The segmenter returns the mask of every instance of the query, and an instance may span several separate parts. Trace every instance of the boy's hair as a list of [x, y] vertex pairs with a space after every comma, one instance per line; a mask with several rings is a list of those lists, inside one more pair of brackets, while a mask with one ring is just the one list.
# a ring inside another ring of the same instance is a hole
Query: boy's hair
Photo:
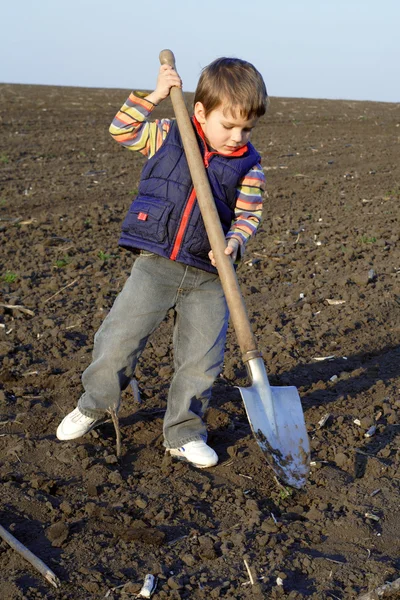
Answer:
[[267, 90], [262, 76], [250, 62], [236, 58], [229, 58], [223, 57], [215, 60], [203, 69], [195, 92], [194, 103], [201, 102], [204, 107], [206, 115], [220, 106], [224, 105], [224, 112], [229, 111], [235, 116], [237, 110], [243, 118], [252, 119], [264, 115], [268, 104]]

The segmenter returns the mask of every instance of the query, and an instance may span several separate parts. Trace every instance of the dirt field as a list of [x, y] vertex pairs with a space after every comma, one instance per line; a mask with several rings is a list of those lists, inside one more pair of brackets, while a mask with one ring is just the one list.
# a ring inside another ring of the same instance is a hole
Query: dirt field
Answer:
[[[154, 599], [251, 598], [352, 599], [400, 576], [399, 458], [400, 408], [400, 104], [272, 98], [269, 114], [255, 131], [253, 143], [261, 151], [268, 181], [263, 224], [249, 248], [238, 275], [272, 383], [299, 387], [312, 447], [312, 469], [307, 488], [298, 492], [278, 485], [253, 438], [235, 384], [248, 384], [232, 330], [229, 335], [224, 371], [215, 386], [208, 418], [210, 442], [221, 458], [218, 467], [201, 471], [163, 456], [162, 421], [172, 369], [171, 315], [148, 344], [136, 373], [143, 403], [136, 402], [130, 389], [124, 392], [121, 422], [123, 457], [116, 461], [114, 428], [110, 423], [76, 442], [58, 443], [54, 432], [61, 418], [74, 407], [81, 392], [80, 374], [90, 361], [93, 337], [131, 269], [132, 255], [117, 248], [120, 223], [136, 189], [144, 159], [118, 147], [108, 134], [108, 125], [129, 91], [1, 85], [0, 95], [0, 523], [52, 568], [63, 583], [57, 591], [4, 542], [0, 542], [1, 599], [63, 599], [130, 598], [139, 590], [147, 572], [159, 577]], [[171, 116], [171, 106], [166, 102], [158, 116]], [[247, 560], [254, 582], [252, 586], [243, 560]], [[373, 425], [377, 430], [371, 438], [365, 435]], [[32, 313], [3, 305], [21, 305]], [[331, 415], [323, 426], [318, 425], [325, 414]]]

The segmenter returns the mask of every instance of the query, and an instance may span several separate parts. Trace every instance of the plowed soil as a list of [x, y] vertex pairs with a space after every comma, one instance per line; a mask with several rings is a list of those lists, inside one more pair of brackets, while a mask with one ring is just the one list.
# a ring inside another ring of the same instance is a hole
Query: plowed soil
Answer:
[[[307, 486], [301, 492], [279, 485], [253, 438], [236, 385], [248, 385], [233, 331], [229, 333], [224, 371], [216, 383], [208, 415], [209, 439], [221, 458], [218, 466], [203, 471], [165, 457], [162, 442], [162, 421], [172, 369], [172, 314], [161, 326], [145, 350], [136, 373], [142, 403], [126, 389], [120, 415], [123, 449], [121, 460], [116, 460], [114, 425], [108, 424], [74, 442], [57, 442], [54, 431], [62, 417], [74, 407], [82, 391], [80, 376], [90, 359], [94, 335], [131, 270], [133, 255], [116, 247], [120, 225], [137, 187], [144, 158], [117, 147], [108, 134], [108, 126], [128, 91], [32, 86], [0, 85], [0, 524], [43, 560], [61, 580], [60, 589], [55, 589], [5, 542], [0, 542], [0, 583], [2, 600], [134, 598], [148, 572], [159, 578], [154, 599], [231, 598], [352, 599], [400, 576], [399, 458], [400, 434], [400, 104], [272, 98], [270, 111], [254, 132], [253, 143], [261, 152], [268, 181], [263, 223], [237, 273], [273, 385], [296, 385], [301, 395], [312, 448], [312, 469]], [[172, 116], [170, 103], [164, 103], [156, 116]]]

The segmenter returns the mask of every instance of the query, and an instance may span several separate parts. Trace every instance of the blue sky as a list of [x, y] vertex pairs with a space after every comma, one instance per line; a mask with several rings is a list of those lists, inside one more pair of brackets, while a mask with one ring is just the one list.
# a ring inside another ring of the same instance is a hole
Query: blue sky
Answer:
[[123, 88], [128, 89], [153, 89], [157, 75], [159, 51], [164, 48], [173, 49], [185, 91], [194, 91], [201, 68], [219, 56], [237, 56], [253, 62], [263, 75], [270, 95], [275, 96], [368, 100], [394, 102], [400, 102], [399, 64], [400, 60], [400, 0], [276, 0], [272, 2], [265, 0], [200, 0], [179, 0], [140, 2], [119, 2], [108, 0], [1, 0], [0, 82]]

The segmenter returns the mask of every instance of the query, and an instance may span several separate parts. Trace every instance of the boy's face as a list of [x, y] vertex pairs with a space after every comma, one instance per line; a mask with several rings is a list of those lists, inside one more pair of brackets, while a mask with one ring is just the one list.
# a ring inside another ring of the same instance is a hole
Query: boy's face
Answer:
[[230, 154], [247, 144], [250, 139], [252, 131], [258, 121], [258, 117], [249, 120], [237, 114], [235, 116], [229, 111], [224, 112], [223, 105], [206, 114], [202, 103], [198, 102], [194, 108], [194, 113], [203, 130], [206, 140], [213, 150], [223, 154]]

